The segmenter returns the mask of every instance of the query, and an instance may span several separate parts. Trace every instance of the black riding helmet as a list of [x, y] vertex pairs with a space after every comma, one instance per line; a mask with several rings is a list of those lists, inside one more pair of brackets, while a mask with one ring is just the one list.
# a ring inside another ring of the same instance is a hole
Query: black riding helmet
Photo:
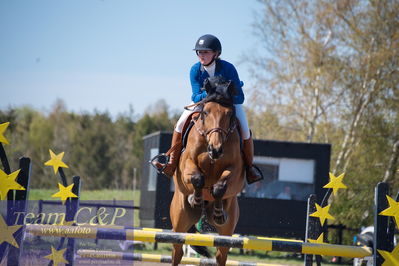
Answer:
[[218, 38], [210, 34], [206, 34], [206, 35], [201, 36], [197, 41], [194, 49], [192, 50], [199, 51], [203, 51], [205, 50], [218, 52], [218, 55], [220, 55], [222, 51], [222, 47], [220, 42]]

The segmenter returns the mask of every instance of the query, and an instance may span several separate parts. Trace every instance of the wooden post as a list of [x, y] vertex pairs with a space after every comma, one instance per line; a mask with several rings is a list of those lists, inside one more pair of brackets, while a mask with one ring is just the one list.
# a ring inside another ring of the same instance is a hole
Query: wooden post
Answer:
[[388, 225], [389, 217], [387, 216], [379, 215], [380, 212], [384, 210], [388, 207], [386, 195], [389, 195], [389, 186], [387, 183], [379, 182], [375, 190], [374, 223], [374, 248], [373, 252], [374, 260], [374, 264], [372, 265], [378, 266], [382, 265], [384, 261], [383, 257], [382, 257], [377, 250], [383, 250], [391, 252], [388, 237]]
[[[311, 194], [308, 199], [307, 204], [306, 228], [305, 238], [305, 242], [307, 242], [309, 238], [310, 239], [315, 239], [319, 236], [317, 236], [317, 232], [321, 230], [317, 230], [317, 221], [314, 217], [310, 217], [310, 214], [314, 213], [316, 210], [315, 204], [317, 201], [317, 197], [315, 194]], [[311, 266], [313, 263], [313, 255], [309, 254], [305, 254], [304, 257], [304, 265], [307, 266]]]
[[[80, 177], [78, 176], [74, 176], [73, 179], [73, 183], [74, 185], [72, 191], [72, 192], [79, 197], [76, 198], [72, 198], [68, 203], [67, 201], [66, 210], [66, 221], [73, 221], [79, 208], [79, 201], [81, 185]], [[67, 262], [68, 260], [67, 266], [73, 266], [74, 264], [75, 243], [75, 239], [73, 238], [68, 238], [66, 255], [65, 255]]]
[[[25, 157], [21, 157], [19, 161], [19, 166], [20, 170], [19, 174], [17, 178], [17, 183], [24, 187], [25, 190], [10, 191], [8, 195], [7, 210], [7, 225], [21, 225], [21, 227], [14, 233], [14, 237], [19, 247], [19, 248], [9, 245], [7, 260], [7, 266], [18, 266], [21, 254], [22, 254], [23, 246], [22, 240], [24, 227], [24, 217], [26, 213], [29, 193], [29, 188], [31, 169], [31, 162], [30, 158]], [[18, 220], [16, 218], [18, 217], [17, 213], [25, 213], [22, 215], [22, 219]], [[14, 194], [15, 196], [13, 200]]]

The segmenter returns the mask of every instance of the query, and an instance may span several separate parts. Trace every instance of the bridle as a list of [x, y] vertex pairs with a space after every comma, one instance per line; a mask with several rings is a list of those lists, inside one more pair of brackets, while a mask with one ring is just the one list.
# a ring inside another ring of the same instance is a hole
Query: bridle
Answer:
[[[222, 145], [226, 142], [231, 133], [236, 129], [237, 125], [237, 123], [235, 117], [235, 112], [232, 113], [230, 120], [230, 124], [228, 129], [227, 130], [220, 127], [211, 128], [211, 129], [205, 131], [203, 130], [201, 125], [198, 124], [199, 120], [201, 120], [203, 125], [205, 121], [204, 111], [203, 110], [203, 105], [206, 103], [200, 102], [197, 104], [195, 104], [196, 107], [201, 106], [200, 110], [198, 111], [197, 111], [200, 115], [192, 120], [194, 122], [194, 126], [200, 135], [204, 137], [205, 138], [207, 143], [209, 143], [209, 139], [212, 133], [218, 133], [222, 135]], [[191, 106], [186, 106], [188, 107], [186, 108], [191, 107], [195, 105], [189, 105]], [[234, 110], [234, 105], [233, 107], [233, 112]]]
[[220, 127], [216, 127], [205, 131], [201, 128], [198, 125], [198, 121], [199, 119], [195, 120], [194, 121], [194, 125], [196, 129], [200, 134], [201, 136], [205, 137], [207, 143], [209, 143], [209, 139], [211, 135], [212, 134], [216, 132], [216, 133], [220, 133], [222, 136], [222, 144], [227, 140], [230, 134], [234, 131], [236, 127], [236, 123], [235, 121], [230, 123], [230, 126], [228, 130], [226, 130]]

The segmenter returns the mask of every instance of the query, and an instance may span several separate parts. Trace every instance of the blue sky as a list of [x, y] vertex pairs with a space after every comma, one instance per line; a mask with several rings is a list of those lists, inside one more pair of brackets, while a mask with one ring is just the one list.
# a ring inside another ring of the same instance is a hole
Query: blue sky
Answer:
[[0, 5], [0, 109], [27, 104], [39, 110], [49, 111], [57, 99], [63, 99], [69, 111], [77, 112], [99, 110], [108, 111], [113, 115], [127, 111], [131, 103], [136, 115], [144, 112], [147, 107], [163, 98], [173, 111], [179, 110], [190, 101], [191, 90], [188, 75], [189, 69], [197, 60], [192, 49], [198, 37], [209, 32], [218, 36], [223, 46], [222, 57], [236, 65], [241, 79], [245, 82], [244, 93], [250, 90], [251, 80], [245, 63], [241, 63], [243, 53], [255, 48], [257, 39], [253, 34], [254, 13], [261, 5], [254, 0], [206, 0], [202, 1], [180, 0], [163, 1], [159, 0], [27, 0], [1, 0]]

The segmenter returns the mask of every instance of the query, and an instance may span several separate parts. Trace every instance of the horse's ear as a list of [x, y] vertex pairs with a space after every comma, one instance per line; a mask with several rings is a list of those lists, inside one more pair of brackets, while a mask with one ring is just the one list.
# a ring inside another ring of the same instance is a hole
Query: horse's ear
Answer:
[[213, 93], [215, 89], [214, 86], [213, 87], [209, 79], [208, 78], [204, 80], [203, 87], [207, 93], [208, 94], [212, 94], [212, 91]]
[[232, 96], [237, 95], [237, 91], [235, 85], [233, 84], [235, 83], [231, 81], [233, 80], [229, 80], [228, 83], [228, 90], [229, 96], [230, 94]]

